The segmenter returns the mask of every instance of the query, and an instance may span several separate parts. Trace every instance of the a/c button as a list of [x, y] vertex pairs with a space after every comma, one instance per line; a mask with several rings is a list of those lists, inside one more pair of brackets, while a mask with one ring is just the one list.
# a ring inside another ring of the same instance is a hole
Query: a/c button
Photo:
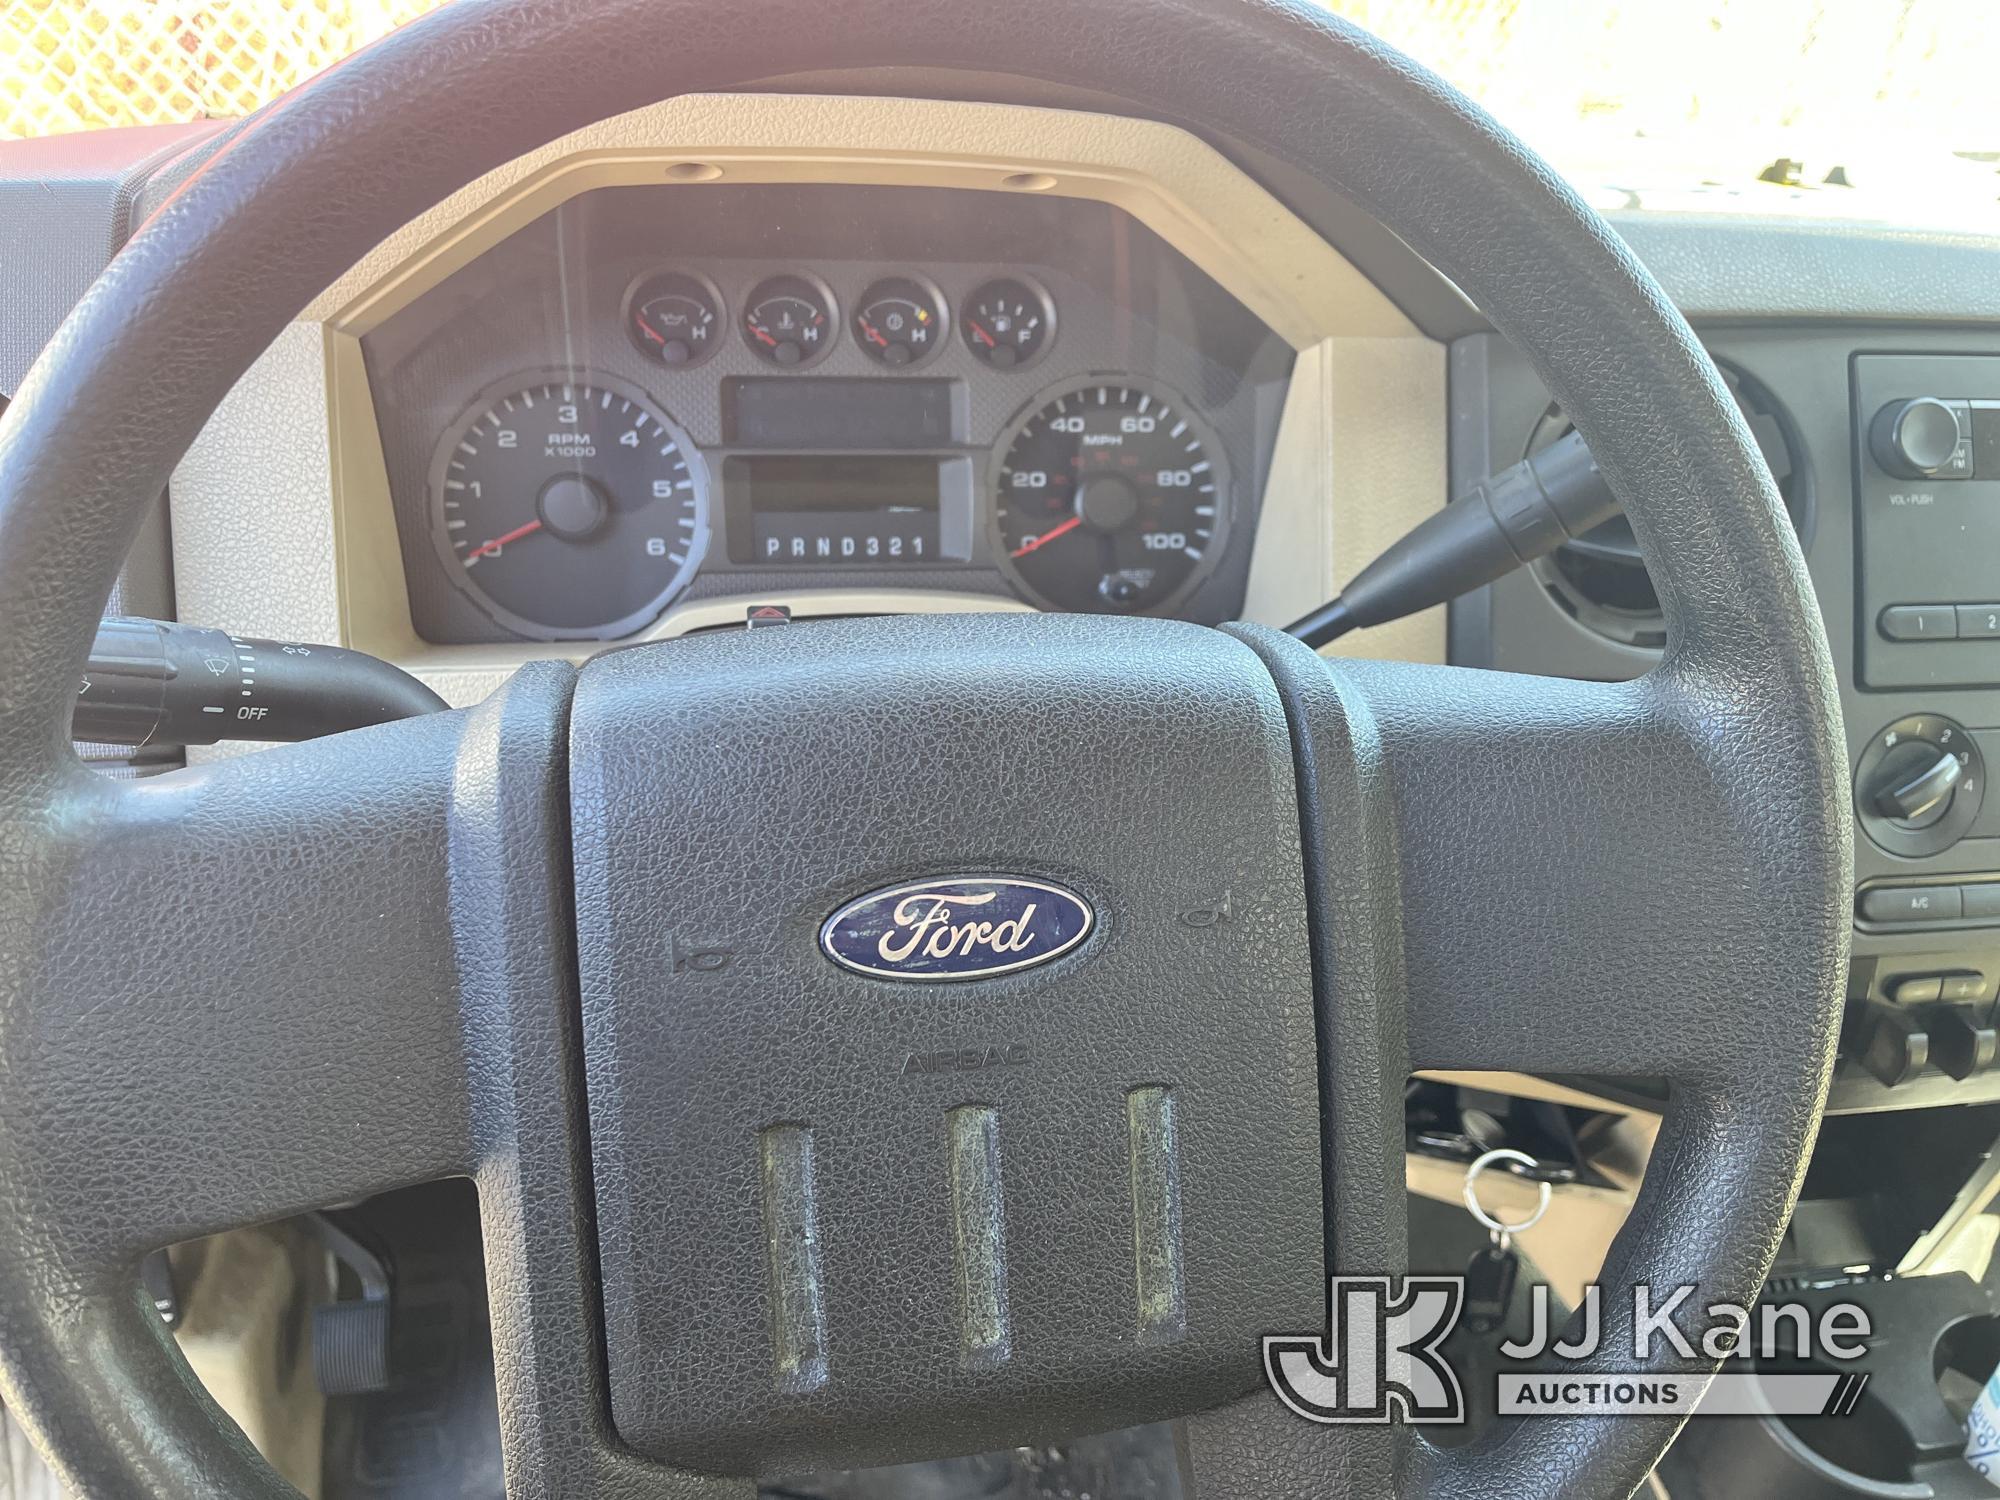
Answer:
[[1957, 886], [1897, 886], [1872, 888], [1863, 893], [1861, 913], [1868, 921], [1883, 923], [1922, 922], [1959, 919], [1962, 914], [1961, 892]]

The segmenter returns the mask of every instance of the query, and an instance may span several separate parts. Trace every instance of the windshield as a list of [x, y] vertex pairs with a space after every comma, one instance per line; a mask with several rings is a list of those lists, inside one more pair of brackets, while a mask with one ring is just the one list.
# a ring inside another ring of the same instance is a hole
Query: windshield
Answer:
[[1995, 63], [2000, 60], [2000, 7], [1989, 0], [1543, 0], [1342, 0], [1335, 8], [1405, 49], [1472, 95], [1581, 186], [1601, 209], [1801, 215], [1992, 232], [2000, 227], [2000, 106], [1995, 106]]
[[[1987, 231], [2000, 228], [2000, 109], [1993, 104], [1993, 68], [2000, 55], [2000, 6], [1986, 0], [1452, 0], [1333, 0], [1332, 7], [1413, 54], [1483, 103], [1609, 211], [1755, 212]], [[242, 115], [440, 0], [238, 0], [207, 4], [146, 0], [9, 0], [0, 7], [0, 138]]]

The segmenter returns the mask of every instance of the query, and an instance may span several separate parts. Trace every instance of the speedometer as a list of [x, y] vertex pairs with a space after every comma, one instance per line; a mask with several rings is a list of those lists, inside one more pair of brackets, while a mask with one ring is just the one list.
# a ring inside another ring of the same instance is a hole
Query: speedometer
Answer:
[[1003, 567], [1027, 597], [1046, 608], [1082, 612], [1156, 612], [1179, 602], [1220, 555], [1228, 524], [1230, 492], [1220, 443], [1184, 400], [1147, 381], [1090, 378], [1048, 391], [1007, 430], [996, 451], [994, 510], [997, 545]]
[[705, 481], [698, 456], [681, 431], [636, 388], [596, 375], [588, 379], [513, 380], [484, 395], [443, 439], [432, 469], [433, 534], [451, 577], [499, 624], [533, 638], [613, 638], [632, 633], [653, 619], [689, 581], [706, 547], [709, 527]]

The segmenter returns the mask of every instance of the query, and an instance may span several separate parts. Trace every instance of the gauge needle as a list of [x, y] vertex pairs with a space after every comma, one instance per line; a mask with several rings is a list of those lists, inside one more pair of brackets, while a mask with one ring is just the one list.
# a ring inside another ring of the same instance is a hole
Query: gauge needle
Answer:
[[666, 338], [651, 327], [643, 317], [636, 317], [635, 321], [643, 334], [657, 343], [664, 346]]
[[977, 339], [989, 347], [996, 347], [996, 340], [976, 321], [968, 319], [968, 326]]
[[468, 554], [464, 561], [467, 566], [484, 556], [497, 553], [506, 545], [541, 529], [544, 522], [538, 518], [499, 536], [485, 542]]
[[778, 343], [777, 339], [767, 331], [754, 325], [749, 325], [749, 330], [752, 335], [768, 346], [775, 348]]
[[1073, 516], [1049, 531], [1031, 539], [1010, 553], [1010, 558], [1019, 558], [1033, 552], [1073, 530], [1082, 524], [1082, 517]]
[[860, 318], [859, 323], [866, 337], [879, 346], [885, 349], [889, 347], [888, 342], [884, 336], [878, 332], [866, 318]]

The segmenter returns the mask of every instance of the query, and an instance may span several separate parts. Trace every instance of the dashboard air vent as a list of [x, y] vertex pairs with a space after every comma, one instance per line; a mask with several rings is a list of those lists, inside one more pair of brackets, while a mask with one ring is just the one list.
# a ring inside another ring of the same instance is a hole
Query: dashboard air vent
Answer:
[[[1532, 565], [1538, 581], [1559, 606], [1587, 630], [1622, 645], [1657, 650], [1665, 645], [1665, 630], [1659, 602], [1628, 523], [1622, 514]], [[1793, 425], [1763, 385], [1726, 364], [1719, 369], [1770, 465], [1776, 484], [1803, 542], [1809, 534], [1811, 499], [1808, 473]], [[1523, 456], [1538, 451], [1569, 433], [1573, 427], [1560, 408], [1552, 403], [1530, 432]]]

